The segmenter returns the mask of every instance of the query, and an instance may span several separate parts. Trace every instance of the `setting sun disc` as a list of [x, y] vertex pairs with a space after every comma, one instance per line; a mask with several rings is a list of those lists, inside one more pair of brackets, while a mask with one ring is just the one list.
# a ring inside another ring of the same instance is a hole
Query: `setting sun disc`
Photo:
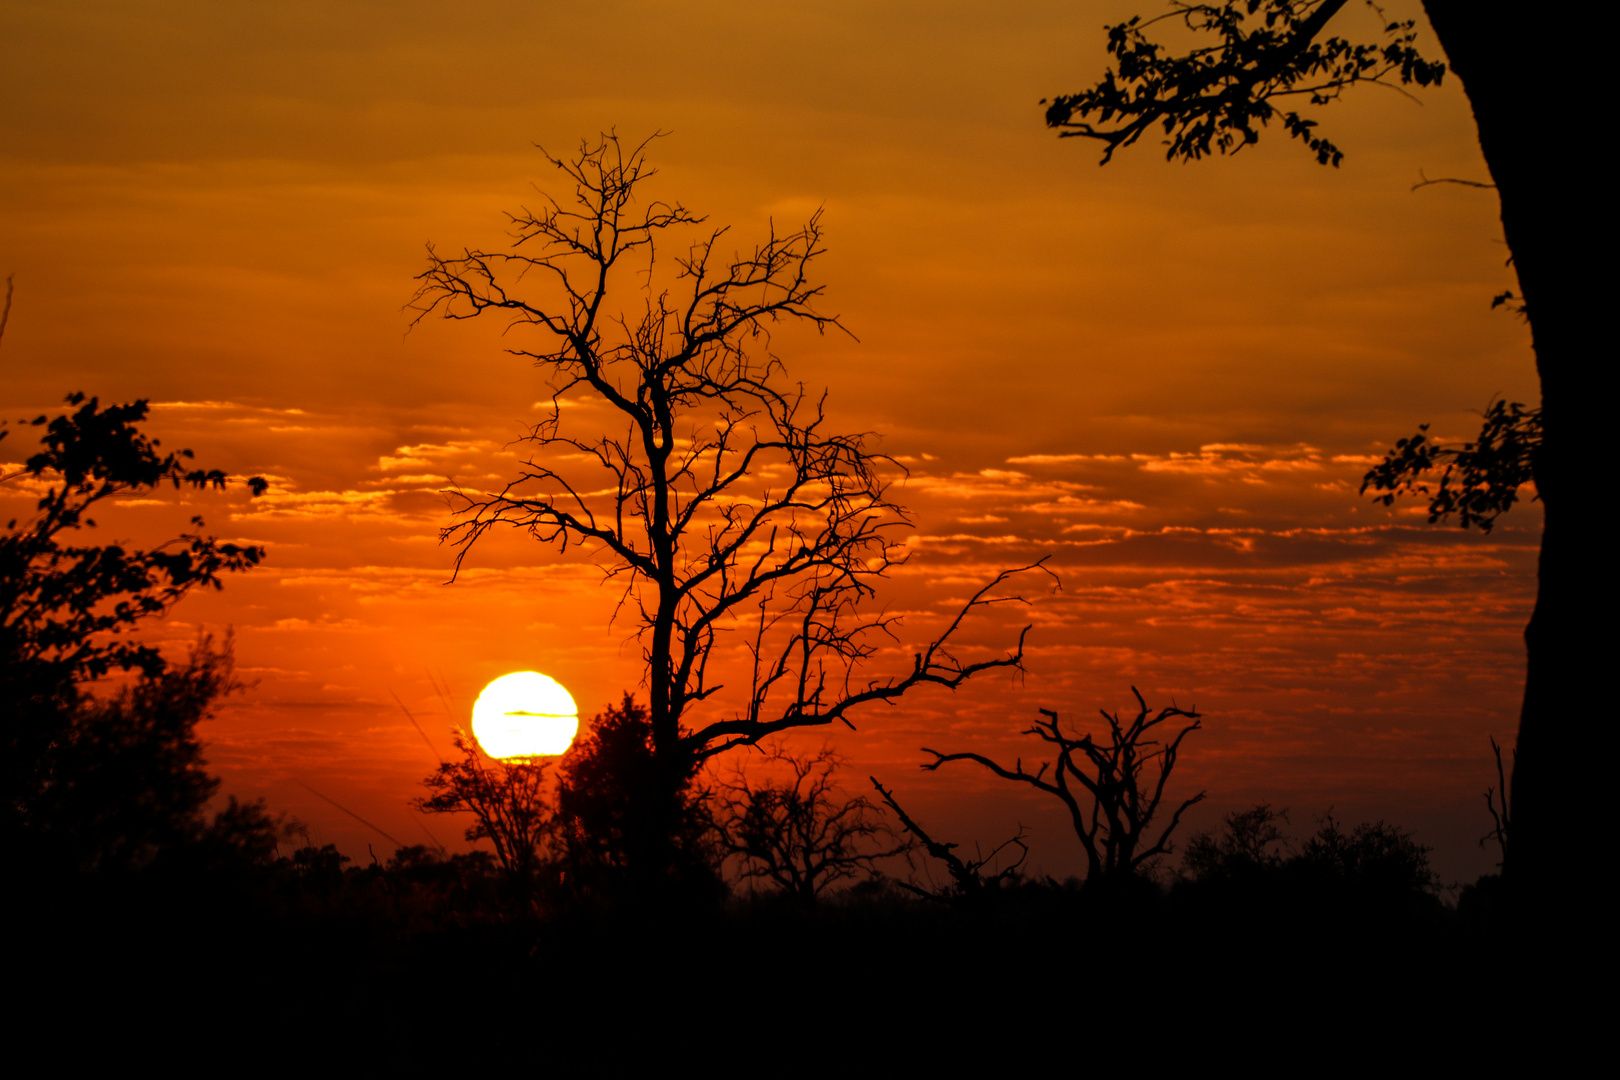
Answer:
[[485, 687], [473, 707], [472, 724], [474, 737], [486, 754], [499, 760], [560, 755], [567, 751], [577, 733], [579, 724], [577, 706], [565, 688], [548, 676], [531, 671], [503, 675]]

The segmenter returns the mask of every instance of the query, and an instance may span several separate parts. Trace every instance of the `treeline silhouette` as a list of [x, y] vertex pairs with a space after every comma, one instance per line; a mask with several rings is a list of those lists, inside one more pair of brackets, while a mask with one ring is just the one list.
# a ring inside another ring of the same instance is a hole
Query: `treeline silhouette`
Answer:
[[[126, 987], [123, 1008], [141, 1014], [162, 999], [127, 993], [135, 985], [230, 986], [197, 1007], [232, 1031], [275, 1003], [333, 1010], [388, 1035], [378, 1061], [415, 1062], [446, 1044], [418, 1019], [426, 992], [479, 1002], [487, 1020], [518, 1023], [537, 1008], [589, 1032], [617, 1023], [631, 994], [639, 1026], [675, 1024], [684, 1000], [762, 994], [769, 1016], [807, 1015], [862, 981], [908, 1023], [974, 1002], [988, 1014], [1060, 1015], [1090, 994], [1133, 995], [1218, 972], [1228, 984], [1264, 988], [1286, 978], [1328, 993], [1398, 998], [1437, 972], [1463, 1008], [1505, 920], [1499, 887], [1489, 876], [1446, 902], [1421, 843], [1383, 821], [1349, 827], [1325, 815], [1302, 840], [1288, 838], [1286, 813], [1264, 806], [1228, 816], [1220, 830], [1190, 837], [1178, 864], [1173, 837], [1182, 814], [1203, 796], [1167, 797], [1183, 742], [1200, 727], [1196, 710], [1138, 704], [1137, 714], [1103, 712], [1104, 727], [1086, 731], [1048, 711], [1028, 729], [1052, 760], [1009, 768], [979, 754], [926, 750], [925, 770], [964, 759], [1061, 801], [1090, 870], [1084, 879], [1055, 880], [1027, 869], [1024, 833], [973, 853], [903, 808], [896, 778], [870, 778], [878, 798], [846, 792], [832, 751], [802, 758], [779, 746], [723, 779], [693, 756], [673, 780], [648, 707], [627, 694], [594, 717], [569, 752], [555, 761], [490, 761], [466, 738], [424, 782], [420, 811], [467, 815], [471, 854], [409, 846], [355, 860], [264, 805], [217, 800], [219, 781], [208, 773], [196, 727], [234, 690], [231, 641], [201, 638], [181, 664], [126, 636], [188, 594], [259, 562], [263, 553], [192, 533], [146, 551], [83, 542], [95, 503], [164, 486], [217, 490], [233, 481], [222, 473], [191, 470], [139, 432], [145, 403], [108, 408], [74, 394], [74, 411], [51, 421], [23, 472], [43, 488], [33, 519], [11, 522], [0, 542], [0, 689], [6, 717], [0, 819], [12, 987], [47, 1001], [89, 985]], [[103, 678], [121, 671], [123, 689], [107, 692]]]
[[[607, 1053], [628, 1023], [638, 1038], [662, 1044], [692, 1001], [718, 1001], [757, 1016], [725, 1041], [732, 1050], [755, 1045], [793, 1017], [813, 1017], [855, 994], [873, 1014], [859, 1024], [1063, 1024], [1103, 1001], [1141, 1000], [1140, 1009], [1182, 1009], [1187, 1027], [1224, 1018], [1242, 1001], [1287, 1025], [1305, 1008], [1419, 1015], [1423, 1023], [1474, 1022], [1497, 970], [1503, 928], [1489, 877], [1448, 903], [1429, 863], [1429, 851], [1404, 830], [1380, 821], [1350, 827], [1326, 816], [1292, 840], [1283, 813], [1265, 805], [1228, 816], [1219, 829], [1189, 837], [1179, 863], [1116, 878], [1052, 880], [1006, 860], [897, 843], [906, 830], [866, 801], [860, 818], [890, 828], [854, 838], [833, 827], [853, 800], [831, 783], [816, 804], [770, 819], [759, 809], [791, 801], [796, 770], [775, 781], [751, 778], [739, 812], [699, 789], [685, 809], [704, 824], [682, 871], [652, 885], [623, 838], [639, 826], [619, 816], [634, 800], [622, 778], [599, 772], [588, 809], [562, 795], [586, 770], [563, 763], [543, 807], [550, 820], [532, 861], [509, 865], [487, 848], [456, 855], [420, 845], [350, 856], [283, 830], [273, 848], [182, 845], [138, 870], [104, 867], [12, 879], [10, 925], [29, 927], [28, 946], [13, 951], [12, 979], [34, 988], [77, 982], [207, 980], [234, 988], [227, 1005], [203, 1003], [199, 1015], [230, 1030], [270, 1007], [324, 1017], [368, 1033], [366, 1061], [403, 1067], [463, 1053], [457, 1031], [422, 1023], [424, 1011], [459, 1010], [492, 1041], [501, 1030], [565, 1028], [553, 1060]], [[773, 864], [748, 853], [776, 844], [781, 858], [816, 862], [816, 842], [791, 844], [807, 832], [843, 854], [886, 854], [818, 893], [786, 876], [743, 872]], [[836, 1049], [839, 1021], [827, 1019], [823, 1038]]]

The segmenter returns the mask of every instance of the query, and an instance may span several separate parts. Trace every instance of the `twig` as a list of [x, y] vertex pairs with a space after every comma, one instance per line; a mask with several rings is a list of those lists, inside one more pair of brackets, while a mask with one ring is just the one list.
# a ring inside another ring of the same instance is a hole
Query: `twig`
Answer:
[[1496, 184], [1448, 177], [1429, 179], [1420, 168], [1420, 182], [1413, 185], [1410, 190], [1414, 192], [1420, 188], [1436, 184], [1452, 184], [1483, 189], [1496, 189]]

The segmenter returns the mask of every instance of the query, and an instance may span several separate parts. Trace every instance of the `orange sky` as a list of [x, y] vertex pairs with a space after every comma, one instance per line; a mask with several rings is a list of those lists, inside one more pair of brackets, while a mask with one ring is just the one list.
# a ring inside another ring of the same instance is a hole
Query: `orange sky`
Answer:
[[[1037, 99], [1083, 85], [1103, 67], [1101, 27], [1153, 3], [1007, 4], [287, 3], [5, 4], [0, 9], [0, 273], [16, 273], [16, 303], [0, 356], [6, 415], [43, 412], [69, 390], [154, 401], [153, 432], [212, 465], [274, 477], [271, 496], [128, 508], [107, 535], [152, 536], [201, 511], [218, 534], [269, 544], [266, 567], [181, 606], [156, 634], [180, 647], [201, 628], [235, 627], [239, 665], [257, 683], [205, 728], [212, 764], [236, 794], [265, 796], [356, 856], [378, 838], [301, 787], [317, 788], [408, 843], [424, 836], [404, 805], [434, 760], [392, 698], [405, 700], [443, 746], [452, 723], [433, 682], [463, 711], [487, 679], [523, 667], [552, 673], [592, 709], [638, 681], [638, 655], [592, 568], [515, 539], [490, 546], [449, 586], [442, 487], [503, 481], [545, 386], [537, 371], [502, 352], [496, 323], [424, 324], [407, 335], [406, 303], [429, 240], [445, 248], [500, 242], [504, 220], [550, 172], [531, 142], [562, 152], [607, 126], [634, 137], [659, 129], [657, 191], [732, 227], [739, 241], [825, 206], [827, 303], [860, 340], [787, 333], [776, 342], [794, 377], [827, 388], [840, 427], [875, 431], [912, 472], [898, 497], [915, 511], [914, 555], [886, 598], [920, 641], [975, 579], [1049, 554], [1063, 591], [1032, 591], [1029, 671], [868, 716], [858, 733], [832, 734], [856, 782], [874, 770], [942, 834], [990, 843], [1027, 823], [1041, 868], [1064, 874], [1079, 862], [1051, 809], [972, 773], [918, 774], [919, 745], [1018, 754], [1018, 731], [1038, 705], [1083, 714], [1129, 702], [1129, 685], [1208, 713], [1183, 756], [1182, 789], [1211, 792], [1202, 822], [1260, 799], [1292, 807], [1299, 827], [1322, 810], [1414, 826], [1452, 877], [1488, 870], [1480, 792], [1492, 779], [1486, 735], [1512, 736], [1522, 673], [1519, 634], [1532, 602], [1537, 511], [1517, 509], [1489, 539], [1372, 507], [1355, 494], [1367, 456], [1424, 420], [1463, 437], [1492, 396], [1536, 400], [1525, 326], [1488, 304], [1510, 281], [1492, 193], [1446, 185], [1410, 191], [1420, 175], [1486, 178], [1461, 90], [1359, 91], [1321, 116], [1347, 162], [1327, 170], [1276, 135], [1238, 157], [1174, 167], [1145, 145], [1099, 170], [1094, 148], [1044, 131]], [[1017, 632], [1006, 611], [973, 630], [984, 649]], [[1347, 8], [1340, 33], [1375, 35], [1374, 15]]]

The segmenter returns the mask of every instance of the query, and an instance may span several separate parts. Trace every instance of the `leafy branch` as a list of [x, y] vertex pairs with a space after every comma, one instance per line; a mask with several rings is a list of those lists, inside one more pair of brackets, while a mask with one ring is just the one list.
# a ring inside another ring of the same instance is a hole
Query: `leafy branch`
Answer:
[[[1417, 50], [1415, 21], [1387, 22], [1382, 43], [1354, 43], [1339, 36], [1318, 40], [1327, 22], [1343, 8], [1347, 0], [1230, 0], [1225, 4], [1173, 3], [1171, 12], [1143, 21], [1140, 16], [1107, 28], [1107, 52], [1117, 61], [1096, 85], [1080, 93], [1059, 95], [1047, 103], [1046, 122], [1064, 137], [1083, 137], [1103, 142], [1102, 163], [1107, 163], [1118, 148], [1131, 145], [1157, 126], [1165, 132], [1166, 160], [1196, 160], [1212, 153], [1230, 154], [1259, 141], [1259, 129], [1276, 119], [1322, 163], [1338, 166], [1344, 157], [1339, 147], [1316, 131], [1317, 122], [1277, 102], [1302, 96], [1313, 106], [1327, 105], [1356, 83], [1438, 85], [1444, 79], [1445, 63], [1425, 60]], [[1166, 20], [1179, 22], [1188, 30], [1217, 41], [1177, 55], [1147, 36], [1148, 28]]]

